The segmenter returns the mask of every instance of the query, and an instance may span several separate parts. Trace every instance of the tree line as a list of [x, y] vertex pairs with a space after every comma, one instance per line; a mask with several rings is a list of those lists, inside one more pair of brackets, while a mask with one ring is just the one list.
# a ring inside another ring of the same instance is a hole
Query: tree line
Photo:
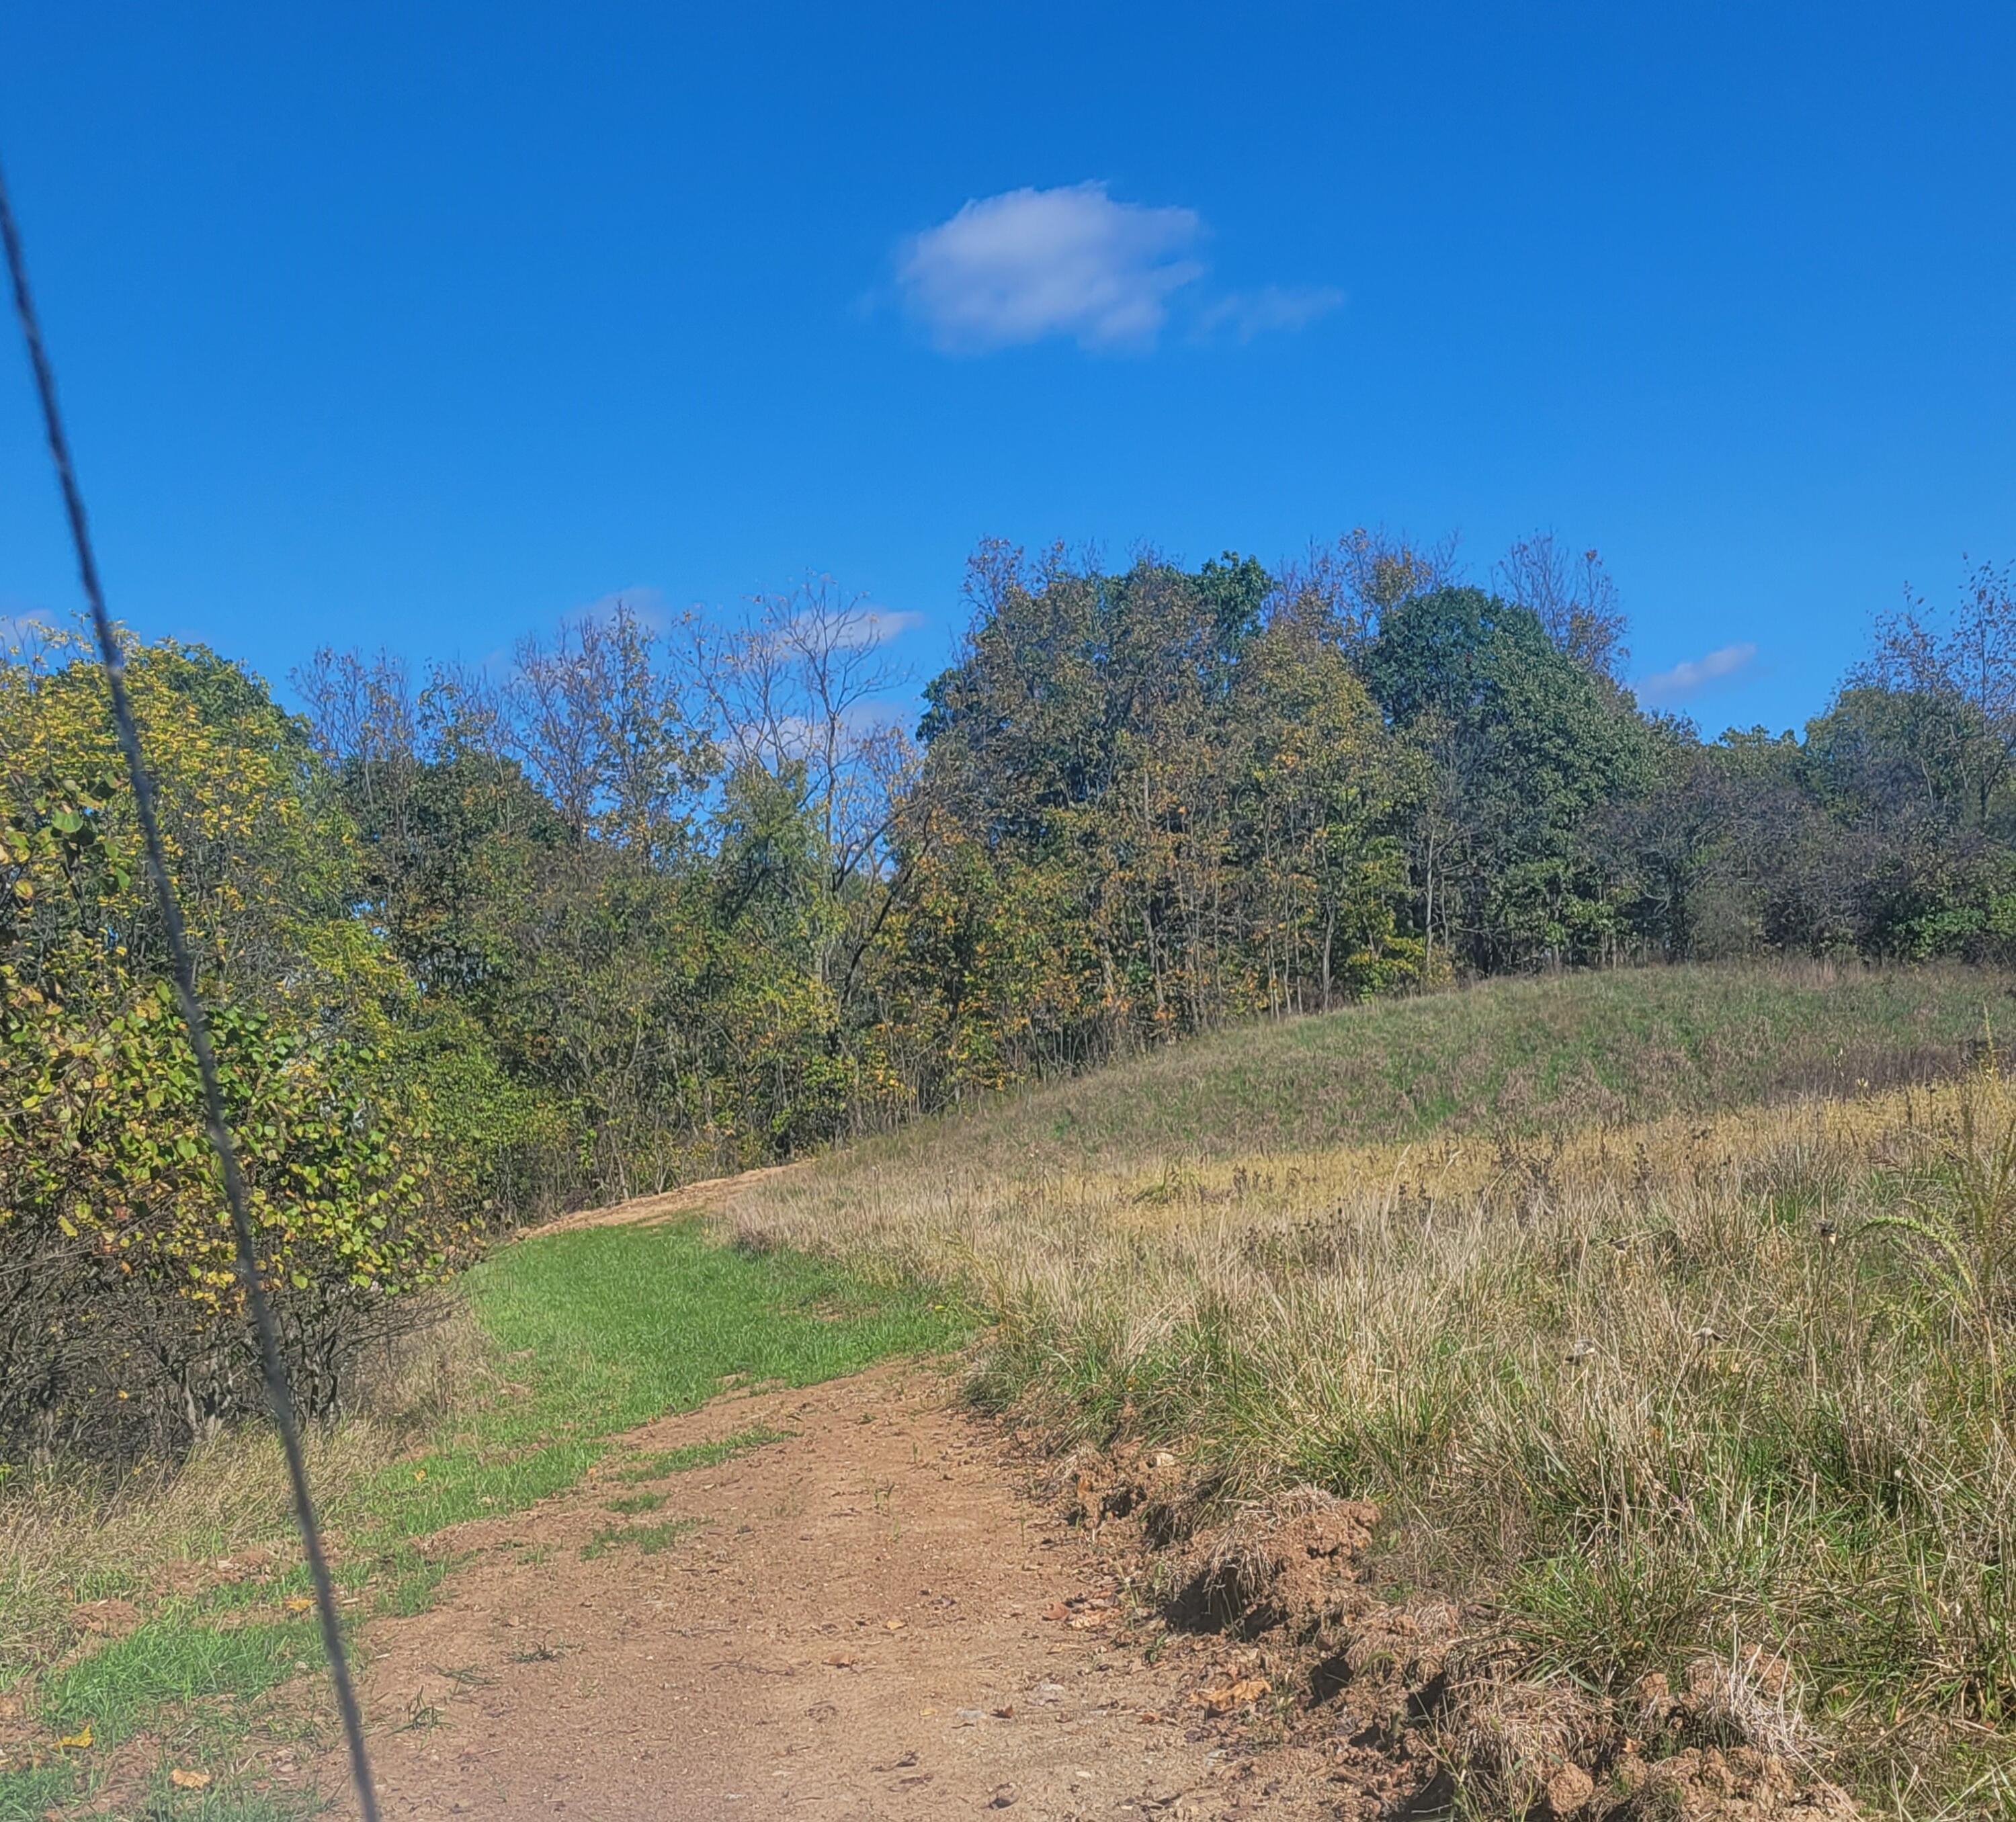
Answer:
[[[496, 1230], [543, 1211], [783, 1157], [990, 1090], [1255, 1016], [1286, 1016], [1505, 971], [1778, 953], [2004, 959], [2016, 935], [2016, 604], [2007, 570], [1978, 569], [1949, 610], [1909, 600], [1802, 734], [1698, 729], [1642, 707], [1623, 681], [1625, 616], [1600, 559], [1536, 536], [1473, 580], [1452, 550], [1360, 531], [1276, 569], [1231, 553], [1193, 570], [1150, 554], [1124, 565], [987, 543], [967, 567], [968, 631], [913, 723], [898, 720], [877, 610], [824, 582], [754, 604], [740, 618], [658, 621], [620, 606], [479, 668], [324, 650], [292, 679], [303, 713], [213, 652], [168, 642], [133, 646], [129, 667], [250, 1170], [268, 1273], [309, 1407], [340, 1405], [365, 1351]], [[257, 1400], [222, 1220], [99, 677], [78, 646], [54, 635], [0, 667], [0, 1450], [176, 1448]]]

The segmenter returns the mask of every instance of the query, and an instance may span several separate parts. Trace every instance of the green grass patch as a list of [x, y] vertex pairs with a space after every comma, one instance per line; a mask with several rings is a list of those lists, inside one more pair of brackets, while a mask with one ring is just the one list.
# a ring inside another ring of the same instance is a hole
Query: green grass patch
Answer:
[[[790, 1256], [748, 1257], [711, 1242], [697, 1224], [582, 1229], [531, 1238], [503, 1249], [469, 1274], [466, 1284], [477, 1321], [527, 1390], [448, 1424], [423, 1457], [387, 1469], [345, 1501], [337, 1520], [356, 1541], [379, 1544], [428, 1534], [459, 1521], [518, 1511], [575, 1482], [604, 1452], [609, 1437], [669, 1412], [697, 1408], [732, 1376], [798, 1387], [859, 1371], [885, 1357], [941, 1349], [963, 1338], [961, 1319], [900, 1290], [873, 1288], [835, 1266]], [[776, 1437], [747, 1432], [661, 1472], [718, 1459]]]
[[129, 1634], [95, 1651], [43, 1684], [38, 1707], [42, 1722], [60, 1734], [92, 1727], [95, 1745], [110, 1745], [125, 1738], [167, 1706], [183, 1706], [223, 1696], [242, 1703], [255, 1698], [293, 1676], [297, 1663], [319, 1664], [322, 1645], [312, 1618], [253, 1620], [221, 1626], [196, 1618], [186, 1607], [178, 1607], [156, 1615]]
[[458, 1562], [466, 1560], [466, 1555], [452, 1557], [446, 1555], [430, 1556], [409, 1548], [394, 1553], [375, 1582], [374, 1615], [410, 1618], [430, 1608], [442, 1583]]
[[0, 1822], [40, 1822], [48, 1810], [64, 1802], [74, 1790], [75, 1774], [71, 1768], [62, 1764], [0, 1771]]
[[163, 1770], [151, 1782], [146, 1800], [147, 1807], [139, 1813], [145, 1822], [298, 1822], [322, 1812], [326, 1806], [312, 1792], [267, 1791], [239, 1788], [239, 1781], [219, 1772], [215, 1784], [199, 1792], [175, 1788]]
[[705, 1520], [682, 1517], [648, 1526], [607, 1526], [599, 1529], [581, 1550], [581, 1558], [591, 1561], [618, 1547], [634, 1547], [644, 1555], [660, 1554], [702, 1526]]
[[606, 1509], [615, 1514], [629, 1516], [639, 1515], [661, 1508], [666, 1502], [668, 1496], [662, 1493], [646, 1491], [610, 1500], [606, 1503]]
[[795, 1433], [758, 1425], [717, 1441], [686, 1445], [642, 1457], [619, 1468], [614, 1478], [628, 1483], [650, 1481], [720, 1464], [750, 1450], [790, 1439]]
[[643, 1554], [649, 1555], [661, 1553], [699, 1527], [704, 1521], [689, 1519], [677, 1519], [640, 1529], [632, 1533], [628, 1540]]

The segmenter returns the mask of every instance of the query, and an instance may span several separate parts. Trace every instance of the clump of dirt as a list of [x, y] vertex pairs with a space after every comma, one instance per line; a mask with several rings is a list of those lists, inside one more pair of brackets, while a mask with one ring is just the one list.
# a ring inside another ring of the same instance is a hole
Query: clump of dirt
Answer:
[[106, 1597], [79, 1604], [72, 1608], [70, 1617], [72, 1627], [81, 1635], [99, 1637], [108, 1641], [127, 1636], [141, 1623], [140, 1612], [132, 1601], [122, 1598]]
[[214, 1558], [177, 1558], [159, 1565], [152, 1579], [151, 1594], [181, 1597], [203, 1594], [216, 1589], [268, 1579], [277, 1572], [280, 1560], [274, 1551], [262, 1547], [242, 1550], [232, 1557]]
[[1505, 1815], [1554, 1818], [1605, 1817], [1636, 1788], [1631, 1766], [1639, 1745], [1626, 1731], [1613, 1704], [1562, 1680], [1539, 1680], [1520, 1674], [1521, 1666], [1507, 1655], [1479, 1663], [1475, 1652], [1454, 1681], [1436, 1728], [1439, 1749], [1473, 1800]]
[[1685, 1692], [1676, 1696], [1663, 1676], [1648, 1676], [1634, 1689], [1638, 1730], [1650, 1738], [1662, 1739], [1672, 1747], [1741, 1745], [1755, 1747], [1779, 1759], [1797, 1761], [1809, 1758], [1816, 1742], [1813, 1730], [1804, 1718], [1791, 1666], [1779, 1655], [1753, 1647], [1736, 1652], [1729, 1661], [1704, 1655], [1687, 1666]]
[[1810, 1770], [1816, 1738], [1802, 1717], [1797, 1684], [1785, 1660], [1755, 1647], [1695, 1661], [1677, 1694], [1663, 1676], [1648, 1676], [1620, 1701], [1544, 1676], [1480, 1614], [1430, 1595], [1390, 1601], [1377, 1593], [1369, 1566], [1378, 1510], [1304, 1486], [1246, 1507], [1208, 1531], [1194, 1528], [1200, 1503], [1165, 1464], [1074, 1457], [1068, 1464], [1067, 1503], [1075, 1522], [1097, 1529], [1126, 1520], [1147, 1559], [1134, 1585], [1164, 1589], [1163, 1621], [1201, 1648], [1189, 1719], [1240, 1744], [1269, 1738], [1324, 1760], [1345, 1817], [1393, 1817], [1462, 1799], [1484, 1812], [1540, 1822], [1851, 1822], [1852, 1802]]
[[46, 1757], [41, 1730], [33, 1726], [28, 1716], [26, 1699], [19, 1691], [0, 1691], [0, 1774], [38, 1768]]
[[1688, 1748], [1658, 1762], [1634, 1761], [1629, 1777], [1630, 1788], [1622, 1799], [1589, 1811], [1600, 1822], [1855, 1822], [1859, 1812], [1844, 1792], [1822, 1781], [1802, 1780], [1787, 1760], [1753, 1748]]
[[1312, 1488], [1301, 1488], [1242, 1512], [1192, 1553], [1171, 1605], [1175, 1623], [1191, 1630], [1232, 1633], [1247, 1638], [1281, 1632], [1296, 1640], [1319, 1641], [1366, 1608], [1370, 1600], [1359, 1580], [1359, 1565], [1379, 1517], [1377, 1508], [1364, 1503], [1338, 1500]]
[[[1129, 1537], [1150, 1551], [1167, 1551], [1187, 1540], [1195, 1523], [1200, 1503], [1182, 1464], [1168, 1450], [1150, 1451], [1123, 1443], [1107, 1451], [1082, 1447], [1069, 1450], [1047, 1472], [1037, 1473], [1068, 1522], [1097, 1538], [1113, 1522], [1121, 1522]], [[1049, 1454], [1044, 1438], [1021, 1433], [1016, 1446], [1039, 1460]]]

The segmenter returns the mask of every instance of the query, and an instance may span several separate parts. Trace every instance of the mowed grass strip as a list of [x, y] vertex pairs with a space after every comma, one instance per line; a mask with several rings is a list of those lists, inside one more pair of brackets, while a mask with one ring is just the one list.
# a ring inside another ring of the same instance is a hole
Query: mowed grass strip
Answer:
[[[577, 1482], [619, 1432], [715, 1396], [725, 1381], [801, 1385], [956, 1343], [965, 1333], [958, 1314], [902, 1287], [873, 1288], [833, 1263], [781, 1254], [754, 1258], [720, 1246], [689, 1224], [579, 1229], [531, 1237], [499, 1251], [467, 1275], [461, 1291], [481, 1342], [447, 1405], [419, 1431], [358, 1421], [317, 1440], [318, 1485], [347, 1602], [355, 1616], [422, 1611], [452, 1565], [448, 1553], [420, 1542], [459, 1521], [518, 1511]], [[321, 1647], [311, 1620], [287, 1608], [303, 1595], [276, 1449], [239, 1436], [192, 1461], [172, 1482], [98, 1504], [74, 1485], [12, 1489], [0, 1508], [0, 1582], [32, 1597], [40, 1616], [16, 1614], [0, 1665], [0, 1690], [19, 1689], [50, 1741], [91, 1729], [92, 1745], [30, 1769], [0, 1767], [0, 1822], [88, 1797], [101, 1754], [142, 1729], [175, 1738], [178, 1765], [216, 1767], [215, 1788], [164, 1797], [164, 1815], [278, 1816], [280, 1798], [254, 1790], [226, 1797], [225, 1773], [259, 1722], [259, 1701], [311, 1666], [315, 1695], [296, 1708], [319, 1709]], [[80, 1642], [65, 1617], [74, 1603], [111, 1593], [134, 1597], [145, 1614], [138, 1626], [52, 1673], [38, 1673]], [[651, 1479], [725, 1460], [783, 1434], [761, 1428], [634, 1462]], [[193, 1566], [258, 1548], [275, 1553], [271, 1572], [184, 1595], [155, 1594]], [[682, 1532], [675, 1522], [625, 1529], [620, 1541], [647, 1552], [669, 1547]]]
[[[345, 1533], [365, 1545], [426, 1535], [466, 1518], [517, 1511], [573, 1483], [605, 1453], [608, 1438], [669, 1412], [693, 1409], [720, 1392], [724, 1379], [803, 1385], [859, 1371], [883, 1358], [941, 1350], [962, 1339], [966, 1326], [959, 1313], [909, 1285], [871, 1286], [833, 1263], [784, 1252], [755, 1258], [713, 1242], [698, 1224], [577, 1229], [527, 1239], [499, 1252], [468, 1275], [472, 1306], [517, 1393], [501, 1393], [442, 1425], [423, 1454], [387, 1467], [335, 1509]], [[720, 1460], [756, 1443], [748, 1432], [722, 1443], [693, 1445], [690, 1464]]]

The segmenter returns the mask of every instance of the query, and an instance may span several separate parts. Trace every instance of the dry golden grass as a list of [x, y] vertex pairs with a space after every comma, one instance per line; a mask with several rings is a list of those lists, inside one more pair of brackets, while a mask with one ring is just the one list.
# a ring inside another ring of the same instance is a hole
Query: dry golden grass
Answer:
[[[87, 1478], [56, 1472], [11, 1489], [0, 1504], [0, 1681], [8, 1669], [49, 1664], [79, 1635], [72, 1610], [92, 1601], [153, 1594], [190, 1580], [202, 1565], [263, 1550], [290, 1558], [295, 1554], [293, 1522], [278, 1445], [262, 1432], [237, 1432], [219, 1437], [172, 1472], [145, 1470], [111, 1493]], [[319, 1432], [311, 1442], [311, 1472], [317, 1486], [340, 1486], [377, 1470], [398, 1451], [399, 1432], [370, 1420], [355, 1420]]]
[[[187, 1591], [218, 1579], [217, 1563], [269, 1556], [284, 1566], [299, 1555], [283, 1462], [275, 1439], [263, 1428], [225, 1430], [179, 1463], [146, 1465], [110, 1484], [100, 1471], [63, 1463], [13, 1471], [0, 1491], [0, 1688], [30, 1668], [45, 1669], [90, 1636], [89, 1603]], [[439, 1318], [405, 1336], [371, 1367], [355, 1415], [307, 1436], [311, 1477], [327, 1516], [355, 1517], [357, 1492], [452, 1411], [477, 1403], [495, 1381], [488, 1349], [466, 1310], [447, 1302]]]
[[1167, 1147], [1164, 1122], [1133, 1145], [1116, 1113], [1075, 1161], [1066, 1147], [963, 1142], [956, 1123], [749, 1187], [722, 1217], [740, 1245], [826, 1252], [891, 1278], [959, 1286], [990, 1324], [975, 1392], [1046, 1425], [1058, 1443], [1136, 1441], [1183, 1454], [1201, 1514], [1302, 1483], [1382, 1506], [1387, 1576], [1457, 1595], [1491, 1615], [1535, 1672], [1619, 1694], [1647, 1670], [1679, 1675], [1705, 1653], [1782, 1653], [1805, 1698], [1778, 1730], [1880, 1806], [1908, 1816], [1984, 1813], [2015, 1791], [2003, 1729], [2016, 1694], [2016, 1472], [2002, 1327], [2016, 1317], [2016, 1096], [1990, 1065], [1958, 1081], [1629, 1119], [1485, 1125], [1367, 1146], [1238, 1146], [1237, 1107], [1185, 1152]]

